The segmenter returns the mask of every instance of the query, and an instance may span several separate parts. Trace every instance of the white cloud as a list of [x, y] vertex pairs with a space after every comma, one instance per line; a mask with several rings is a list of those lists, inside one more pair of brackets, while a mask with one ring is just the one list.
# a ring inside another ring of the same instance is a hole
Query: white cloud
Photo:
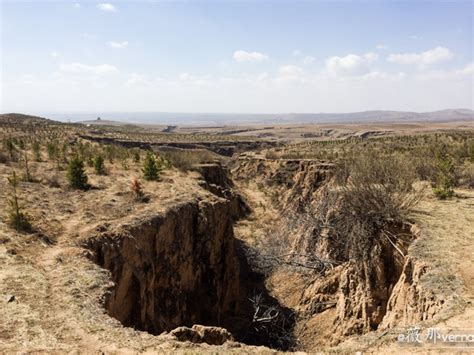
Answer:
[[464, 68], [460, 70], [458, 70], [455, 72], [459, 75], [474, 75], [474, 63], [470, 63]]
[[190, 80], [191, 78], [190, 74], [188, 73], [180, 73], [178, 77], [179, 77], [179, 80], [184, 81]]
[[367, 80], [386, 81], [400, 81], [406, 78], [406, 74], [402, 72], [401, 72], [394, 74], [376, 71], [373, 71], [361, 77], [359, 77], [363, 80]]
[[259, 52], [249, 52], [242, 50], [236, 50], [233, 55], [233, 59], [238, 62], [248, 62], [246, 61], [253, 62], [260, 62], [268, 59], [268, 56]]
[[392, 54], [388, 56], [387, 61], [400, 64], [410, 64], [427, 65], [449, 60], [453, 57], [453, 53], [447, 48], [439, 46], [433, 49], [420, 53], [410, 53]]
[[286, 66], [281, 66], [279, 69], [279, 74], [283, 76], [298, 76], [302, 74], [303, 72], [303, 70], [299, 67], [295, 65], [284, 65]]
[[423, 40], [423, 37], [419, 35], [410, 35], [409, 38], [413, 40]]
[[292, 55], [295, 56], [301, 56], [302, 54], [302, 52], [300, 50], [296, 49], [294, 51], [293, 49]]
[[464, 67], [460, 69], [452, 70], [432, 70], [420, 72], [415, 76], [419, 79], [428, 80], [434, 80], [432, 79], [441, 80], [460, 80], [471, 79], [472, 83], [472, 78], [474, 74], [474, 63], [469, 63]]
[[88, 65], [76, 62], [72, 63], [66, 64], [60, 64], [59, 70], [63, 72], [76, 73], [86, 73], [99, 75], [108, 74], [113, 74], [119, 72], [118, 68], [113, 65], [106, 64], [96, 65]]
[[54, 58], [55, 58], [59, 57], [59, 53], [58, 53], [54, 51], [52, 52], [50, 52], [50, 56]]
[[310, 63], [314, 62], [315, 58], [311, 56], [307, 55], [309, 56], [305, 56], [303, 60], [303, 63], [306, 64], [312, 64]]
[[132, 86], [143, 85], [149, 85], [150, 83], [146, 78], [144, 75], [136, 73], [131, 73], [129, 76], [129, 78], [126, 83], [126, 85]]
[[389, 48], [387, 45], [383, 44], [378, 44], [376, 47], [377, 50], [385, 50]]
[[109, 3], [99, 3], [97, 6], [97, 8], [103, 11], [110, 12], [115, 12], [117, 11], [114, 5], [113, 5]]
[[110, 41], [106, 43], [107, 46], [112, 48], [119, 49], [123, 49], [128, 47], [128, 43], [127, 41], [117, 42], [114, 41]]
[[80, 3], [76, 3], [72, 6], [75, 8], [80, 8], [81, 7]]
[[[227, 77], [195, 77], [191, 71], [180, 80], [178, 76], [170, 78], [148, 78], [146, 73], [124, 73], [106, 77], [84, 73], [98, 71], [76, 65], [74, 69], [78, 74], [62, 71], [49, 78], [24, 76], [5, 81], [4, 106], [9, 111], [23, 111], [28, 108], [40, 111], [98, 110], [147, 111], [180, 111], [183, 107], [195, 112], [323, 112], [359, 111], [377, 109], [427, 111], [450, 107], [473, 107], [472, 84], [473, 63], [467, 63], [457, 70], [435, 72], [430, 76], [418, 76], [429, 72], [415, 73], [387, 73], [374, 69], [366, 74], [335, 79], [321, 72], [304, 71], [300, 68], [286, 65], [275, 72], [247, 74]], [[47, 97], [35, 95], [39, 90], [51, 92]], [[295, 78], [283, 75], [299, 75]]]
[[378, 55], [374, 53], [370, 52], [362, 55], [349, 54], [343, 57], [339, 57], [337, 56], [331, 57], [326, 60], [326, 71], [330, 74], [336, 76], [354, 76], [367, 74], [370, 70], [370, 64], [378, 60]]
[[278, 76], [274, 77], [272, 81], [279, 84], [279, 85], [284, 84], [293, 84], [297, 83], [302, 84], [307, 83], [312, 79], [304, 71], [303, 69], [298, 66], [294, 65], [285, 65], [279, 67], [278, 72]]

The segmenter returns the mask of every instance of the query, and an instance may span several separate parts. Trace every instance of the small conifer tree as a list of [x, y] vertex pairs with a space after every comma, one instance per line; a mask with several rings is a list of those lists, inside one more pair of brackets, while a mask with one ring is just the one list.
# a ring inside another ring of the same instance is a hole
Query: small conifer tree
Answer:
[[158, 164], [154, 154], [152, 152], [148, 151], [145, 158], [144, 165], [142, 170], [145, 180], [154, 181], [158, 180], [160, 176], [161, 168]]
[[16, 148], [14, 142], [12, 138], [8, 138], [4, 141], [4, 145], [10, 156], [10, 160], [14, 161], [15, 159], [15, 152]]
[[436, 161], [437, 173], [436, 184], [433, 190], [436, 197], [440, 199], [446, 199], [451, 197], [454, 195], [455, 175], [455, 167], [452, 158], [446, 154], [441, 154], [437, 156]]
[[31, 182], [32, 180], [32, 178], [30, 173], [28, 157], [26, 150], [25, 152], [24, 150], [23, 155], [23, 159], [25, 171], [25, 174], [23, 178], [24, 181]]
[[93, 159], [93, 164], [95, 173], [98, 175], [105, 175], [105, 170], [104, 159], [100, 154]]
[[35, 141], [34, 143], [33, 141], [32, 148], [35, 160], [38, 162], [42, 161], [41, 160], [41, 150], [40, 145], [38, 141]]
[[68, 163], [67, 174], [67, 179], [70, 186], [77, 189], [81, 189], [85, 190], [88, 186], [87, 183], [88, 179], [84, 169], [84, 164], [82, 160], [78, 156], [74, 156]]
[[19, 202], [18, 193], [17, 189], [19, 185], [19, 180], [14, 170], [12, 176], [8, 178], [8, 182], [12, 188], [11, 198], [9, 200], [9, 208], [7, 218], [7, 224], [11, 227], [19, 231], [31, 231], [32, 227], [27, 215], [23, 211], [22, 213], [21, 207]]

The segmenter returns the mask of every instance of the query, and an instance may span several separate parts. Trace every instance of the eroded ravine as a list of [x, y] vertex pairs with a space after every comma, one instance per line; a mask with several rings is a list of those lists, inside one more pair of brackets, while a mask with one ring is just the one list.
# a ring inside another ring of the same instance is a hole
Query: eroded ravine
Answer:
[[[250, 344], [264, 345], [283, 350], [296, 349], [315, 350], [322, 346], [336, 345], [348, 337], [433, 317], [443, 304], [417, 284], [427, 268], [408, 255], [409, 246], [416, 236], [410, 225], [392, 225], [391, 232], [399, 238], [373, 236], [368, 258], [357, 262], [349, 258], [346, 245], [311, 216], [315, 214], [331, 214], [331, 206], [326, 206], [326, 192], [331, 176], [331, 164], [313, 161], [268, 161], [263, 158], [237, 162], [233, 170], [233, 177], [247, 197], [248, 204], [244, 202], [225, 169], [217, 163], [200, 166], [202, 177], [201, 186], [213, 193], [211, 198], [185, 201], [166, 210], [122, 226], [113, 232], [101, 232], [89, 239], [85, 245], [93, 251], [93, 260], [110, 271], [115, 285], [106, 301], [107, 312], [124, 325], [156, 334], [183, 326], [199, 324], [226, 328], [240, 341]], [[265, 270], [268, 245], [281, 243], [280, 235], [284, 235], [285, 257], [280, 259], [282, 267]], [[238, 239], [234, 237], [234, 221], [245, 216], [244, 222], [254, 228], [250, 233], [275, 238], [254, 243], [245, 238], [238, 227]], [[251, 197], [257, 181], [263, 199], [257, 203]], [[259, 219], [272, 208], [275, 215], [273, 221]], [[322, 268], [300, 266], [314, 265], [315, 258]], [[261, 215], [255, 211], [263, 209]]]
[[[257, 252], [278, 260], [268, 276], [267, 283], [270, 293], [295, 312], [296, 323], [293, 331], [300, 347], [305, 350], [314, 351], [326, 346], [334, 346], [352, 336], [377, 331], [383, 331], [398, 326], [407, 326], [431, 319], [443, 308], [444, 299], [420, 283], [429, 267], [410, 254], [410, 246], [421, 232], [414, 224], [388, 224], [383, 232], [367, 236], [366, 255], [355, 259], [352, 254], [358, 247], [334, 230], [329, 222], [337, 213], [339, 206], [330, 199], [331, 180], [333, 165], [324, 162], [308, 160], [277, 160], [244, 157], [233, 164], [233, 176], [254, 210], [253, 219], [239, 224], [236, 235], [252, 245]], [[260, 236], [255, 241], [254, 235]]]
[[[274, 338], [274, 329], [266, 326], [264, 331], [255, 327], [256, 306], [252, 302], [251, 297], [258, 295], [265, 298], [279, 312], [286, 312], [275, 299], [268, 298], [263, 278], [249, 268], [239, 241], [234, 238], [233, 223], [248, 212], [248, 208], [238, 193], [233, 190], [233, 185], [224, 168], [218, 164], [207, 164], [199, 167], [202, 178], [200, 186], [213, 193], [205, 199], [184, 201], [162, 212], [147, 216], [110, 231], [100, 232], [88, 239], [85, 246], [93, 252], [91, 257], [97, 264], [110, 271], [114, 286], [106, 298], [105, 305], [109, 315], [119, 320], [123, 325], [154, 334], [170, 331], [181, 326], [191, 327], [196, 324], [226, 328], [232, 333], [235, 339], [253, 345], [263, 345], [285, 350], [290, 348], [291, 339]], [[286, 323], [284, 329], [293, 325]]]

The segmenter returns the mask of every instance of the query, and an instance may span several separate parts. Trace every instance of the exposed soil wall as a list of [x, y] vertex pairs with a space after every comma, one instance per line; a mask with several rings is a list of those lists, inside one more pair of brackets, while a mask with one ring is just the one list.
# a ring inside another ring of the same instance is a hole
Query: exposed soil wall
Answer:
[[173, 329], [177, 326], [199, 324], [230, 327], [225, 323], [238, 313], [238, 301], [240, 296], [239, 279], [239, 268], [236, 254], [228, 201], [220, 199], [212, 201], [190, 202], [179, 205], [163, 213], [141, 219], [129, 226], [125, 226], [118, 234], [103, 234], [89, 240], [89, 246], [95, 253], [95, 261], [110, 271], [115, 285], [106, 303], [109, 314], [127, 325], [156, 334]]

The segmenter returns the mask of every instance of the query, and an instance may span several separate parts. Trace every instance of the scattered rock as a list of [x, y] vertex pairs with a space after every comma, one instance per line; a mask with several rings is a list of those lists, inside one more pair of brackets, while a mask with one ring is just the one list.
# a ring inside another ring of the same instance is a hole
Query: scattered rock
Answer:
[[232, 334], [228, 330], [224, 328], [208, 326], [198, 325], [193, 325], [192, 329], [198, 332], [203, 342], [213, 345], [220, 345], [224, 343], [229, 340], [234, 340]]
[[15, 296], [13, 295], [7, 295], [5, 299], [7, 303], [9, 303], [15, 301]]
[[198, 325], [193, 325], [193, 327], [191, 328], [183, 326], [175, 329], [171, 331], [171, 335], [175, 337], [180, 341], [189, 341], [193, 343], [206, 343], [212, 345], [221, 345], [228, 341], [234, 341], [233, 337], [230, 332], [223, 328], [217, 327]]
[[183, 326], [175, 329], [171, 331], [171, 334], [177, 338], [177, 340], [182, 341], [189, 341], [195, 343], [199, 343], [203, 341], [198, 333], [198, 332], [190, 328]]

